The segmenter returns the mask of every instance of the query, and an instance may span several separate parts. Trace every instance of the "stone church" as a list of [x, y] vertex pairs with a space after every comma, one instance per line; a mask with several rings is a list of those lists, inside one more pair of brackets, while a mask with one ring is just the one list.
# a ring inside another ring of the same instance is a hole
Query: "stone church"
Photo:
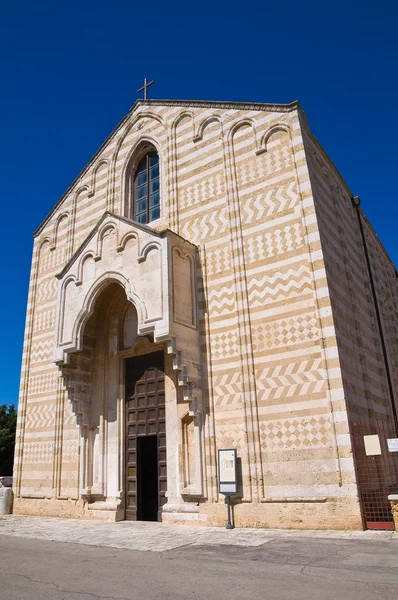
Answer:
[[286, 105], [226, 102], [138, 100], [112, 133], [35, 232], [22, 367], [14, 477], [14, 513], [112, 520], [158, 520], [190, 524], [225, 525], [226, 501], [218, 490], [217, 450], [237, 449], [238, 489], [232, 500], [235, 526], [354, 529], [366, 527], [362, 441], [356, 446], [355, 427], [365, 422], [368, 434], [377, 422], [392, 428], [385, 437], [393, 437], [398, 385], [397, 356], [397, 284], [395, 268], [349, 189], [312, 133], [298, 102]]

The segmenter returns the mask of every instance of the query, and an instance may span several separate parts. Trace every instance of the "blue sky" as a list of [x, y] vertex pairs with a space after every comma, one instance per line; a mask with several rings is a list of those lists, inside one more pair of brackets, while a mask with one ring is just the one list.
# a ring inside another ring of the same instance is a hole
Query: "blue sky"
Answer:
[[362, 206], [393, 259], [398, 265], [396, 180], [398, 127], [394, 109], [397, 95], [397, 5], [391, 1], [299, 2], [288, 0], [279, 3], [222, 1], [180, 2], [88, 1], [48, 2], [3, 2], [0, 8], [0, 113], [1, 117], [0, 188], [3, 223], [0, 247], [3, 286], [0, 298], [3, 337], [0, 361], [1, 404], [17, 402], [25, 312], [32, 246], [32, 233], [133, 103], [144, 76], [157, 81], [150, 91], [154, 98], [224, 100], [287, 103], [298, 99], [306, 112], [312, 130], [336, 164], [354, 194], [361, 196]]

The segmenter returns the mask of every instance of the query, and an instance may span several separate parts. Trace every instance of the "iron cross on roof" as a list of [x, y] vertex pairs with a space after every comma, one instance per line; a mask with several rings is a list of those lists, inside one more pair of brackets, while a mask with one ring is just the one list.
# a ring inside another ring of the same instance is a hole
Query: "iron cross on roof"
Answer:
[[156, 82], [153, 79], [151, 82], [147, 83], [147, 79], [145, 77], [144, 80], [144, 85], [136, 91], [139, 92], [144, 91], [144, 101], [148, 100], [147, 99], [147, 88]]

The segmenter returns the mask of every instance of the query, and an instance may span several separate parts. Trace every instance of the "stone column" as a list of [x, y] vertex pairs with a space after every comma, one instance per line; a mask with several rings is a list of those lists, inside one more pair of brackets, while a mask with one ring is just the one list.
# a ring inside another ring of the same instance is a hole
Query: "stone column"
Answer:
[[8, 487], [4, 487], [0, 481], [0, 517], [7, 515], [11, 513], [12, 505], [12, 501], [13, 495], [12, 488]]

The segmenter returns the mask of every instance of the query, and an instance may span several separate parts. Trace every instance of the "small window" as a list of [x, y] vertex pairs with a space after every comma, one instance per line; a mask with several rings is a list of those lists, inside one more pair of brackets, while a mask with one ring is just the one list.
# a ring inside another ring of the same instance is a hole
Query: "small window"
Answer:
[[160, 201], [159, 178], [159, 158], [157, 152], [150, 152], [142, 158], [135, 172], [133, 186], [133, 203], [132, 218], [139, 223], [146, 224], [160, 218]]

